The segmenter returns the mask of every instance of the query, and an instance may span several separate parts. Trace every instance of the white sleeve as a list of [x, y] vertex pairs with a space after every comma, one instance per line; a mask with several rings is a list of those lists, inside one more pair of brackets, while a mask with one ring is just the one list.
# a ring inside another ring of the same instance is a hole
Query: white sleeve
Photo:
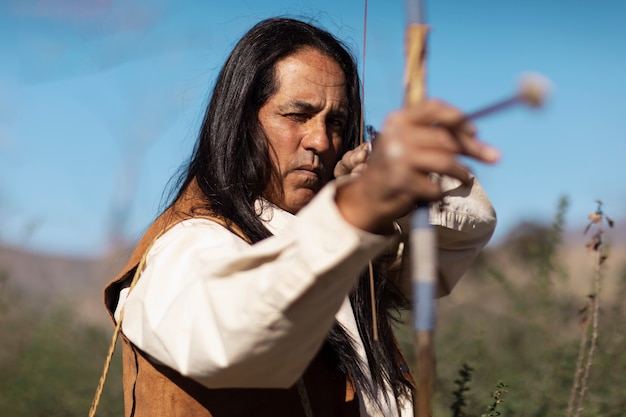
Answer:
[[250, 245], [218, 224], [205, 219], [187, 220], [177, 225], [157, 240], [149, 252], [145, 268], [136, 286], [126, 299], [124, 306], [123, 332], [136, 346], [156, 360], [212, 388], [241, 387], [290, 387], [300, 377], [320, 347], [334, 321], [334, 317], [363, 267], [388, 244], [389, 238], [363, 232], [344, 221], [334, 202], [335, 187], [328, 185], [296, 217], [291, 228], [287, 233]]
[[443, 296], [449, 294], [469, 267], [480, 251], [490, 240], [496, 226], [496, 213], [488, 197], [477, 179], [473, 177], [471, 185], [467, 186], [461, 185], [459, 181], [448, 177], [443, 177], [443, 185], [446, 195], [441, 206], [435, 205], [431, 208], [431, 223], [437, 228], [438, 244], [439, 282], [438, 295]]
[[[495, 210], [479, 182], [473, 177], [471, 185], [466, 186], [461, 184], [458, 180], [443, 176], [441, 185], [445, 192], [445, 197], [442, 203], [431, 205], [430, 214], [430, 223], [436, 228], [438, 251], [438, 297], [449, 294], [469, 267], [480, 251], [488, 242], [493, 234], [497, 222]], [[411, 229], [411, 218], [408, 216], [399, 220], [404, 236], [405, 246], [401, 253], [403, 266], [400, 272], [399, 285], [407, 297], [412, 298], [411, 268], [407, 267], [411, 251], [408, 247], [408, 239]]]

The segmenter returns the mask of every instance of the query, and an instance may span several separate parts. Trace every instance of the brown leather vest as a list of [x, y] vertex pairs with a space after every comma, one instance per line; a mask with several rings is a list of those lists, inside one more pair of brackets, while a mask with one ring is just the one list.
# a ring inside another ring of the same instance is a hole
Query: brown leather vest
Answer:
[[[169, 367], [153, 364], [147, 356], [122, 335], [123, 374], [125, 417], [254, 417], [306, 417], [305, 411], [296, 386], [286, 389], [209, 389], [190, 378], [184, 377]], [[351, 379], [333, 366], [332, 360], [319, 353], [311, 363], [303, 375], [303, 379], [314, 416], [333, 417], [359, 417], [359, 405]], [[104, 293], [105, 304], [111, 317], [118, 302], [120, 289], [128, 286], [141, 259], [159, 235], [179, 222], [192, 217], [207, 217], [226, 225], [225, 221], [217, 218], [199, 208], [199, 191], [193, 183], [189, 191], [151, 225], [140, 241], [122, 272], [106, 286]], [[236, 227], [230, 225], [231, 230], [237, 231]]]

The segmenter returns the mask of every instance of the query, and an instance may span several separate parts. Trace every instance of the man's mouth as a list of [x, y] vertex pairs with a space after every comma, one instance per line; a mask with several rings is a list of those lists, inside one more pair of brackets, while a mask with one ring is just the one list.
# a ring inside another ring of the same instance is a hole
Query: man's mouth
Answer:
[[317, 178], [321, 178], [321, 170], [319, 167], [315, 167], [311, 165], [304, 165], [295, 169], [294, 171], [302, 174]]
[[304, 165], [298, 167], [291, 172], [297, 174], [301, 181], [301, 185], [307, 188], [311, 187], [315, 189], [319, 188], [323, 179], [323, 173], [321, 167], [315, 167], [311, 165]]

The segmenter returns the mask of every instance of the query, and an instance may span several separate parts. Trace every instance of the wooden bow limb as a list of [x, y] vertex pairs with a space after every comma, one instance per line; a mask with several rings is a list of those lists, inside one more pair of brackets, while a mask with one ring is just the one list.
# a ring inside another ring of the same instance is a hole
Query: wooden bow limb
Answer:
[[[431, 404], [434, 376], [434, 344], [435, 306], [437, 267], [437, 235], [429, 220], [430, 206], [427, 202], [420, 202], [412, 216], [410, 241], [412, 250], [411, 256], [413, 301], [414, 353], [416, 380], [414, 397], [414, 417], [429, 417], [433, 414]], [[417, 0], [406, 0], [408, 20], [405, 37], [405, 52], [406, 56], [405, 73], [405, 106], [414, 106], [426, 98], [426, 44], [429, 27], [424, 23], [421, 1]]]

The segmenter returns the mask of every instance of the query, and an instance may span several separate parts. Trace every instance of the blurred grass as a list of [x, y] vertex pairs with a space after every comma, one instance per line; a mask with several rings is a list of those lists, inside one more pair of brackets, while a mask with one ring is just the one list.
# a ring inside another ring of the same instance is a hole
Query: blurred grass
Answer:
[[[501, 244], [482, 252], [471, 269], [451, 295], [439, 301], [436, 342], [437, 368], [434, 405], [434, 417], [452, 416], [455, 384], [465, 363], [473, 368], [461, 411], [456, 409], [457, 416], [481, 417], [493, 401], [492, 394], [501, 380], [508, 386], [498, 410], [505, 417], [545, 417], [564, 416], [574, 376], [583, 318], [580, 309], [587, 304], [585, 294], [591, 291], [592, 258], [589, 258], [589, 281], [572, 277], [586, 274], [577, 261], [585, 263], [586, 248], [563, 255], [563, 220], [568, 201], [561, 198], [552, 226], [524, 222]], [[11, 284], [11, 276], [0, 267], [0, 415], [11, 417], [33, 416], [50, 417], [86, 416], [102, 369], [112, 329], [83, 321], [77, 308], [66, 301], [42, 302], [19, 292]], [[626, 297], [626, 265], [614, 265], [624, 258], [610, 254], [606, 264], [614, 267], [605, 276], [608, 300], [601, 303], [600, 335], [581, 417], [620, 417], [626, 414], [626, 308], [623, 301]], [[103, 417], [123, 415], [123, 397], [121, 385], [121, 362], [118, 348], [97, 414]], [[398, 327], [397, 335], [401, 346], [412, 364], [412, 334], [408, 325]]]
[[[82, 323], [70, 306], [60, 304], [50, 310], [26, 298], [9, 286], [3, 284], [0, 295], [0, 338], [3, 346], [0, 352], [0, 415], [8, 417], [36, 416], [45, 417], [70, 417], [87, 415], [102, 368], [110, 338], [105, 328]], [[97, 415], [104, 417], [123, 416], [123, 397], [121, 389], [121, 362], [119, 358], [114, 362]]]
[[[452, 294], [439, 302], [438, 325], [436, 338], [437, 374], [435, 385], [434, 416], [450, 416], [455, 398], [455, 383], [464, 364], [473, 368], [470, 390], [465, 393], [464, 415], [478, 417], [485, 413], [497, 383], [501, 381], [508, 385], [503, 404], [497, 405], [502, 416], [529, 417], [565, 416], [576, 367], [576, 360], [583, 328], [582, 323], [584, 316], [581, 310], [587, 303], [586, 299], [564, 289], [581, 283], [571, 281], [569, 266], [560, 254], [563, 242], [564, 214], [568, 206], [567, 199], [560, 199], [553, 225], [521, 224], [502, 245], [483, 251], [473, 267]], [[598, 347], [594, 357], [581, 416], [617, 417], [626, 415], [626, 352], [625, 348], [626, 326], [623, 302], [626, 295], [626, 265], [621, 265], [613, 276], [605, 276], [604, 280], [611, 280], [612, 302], [602, 302]], [[412, 333], [408, 325], [398, 327], [398, 335], [401, 346], [412, 364]], [[594, 257], [590, 257], [588, 289], [590, 293]], [[586, 258], [586, 248], [581, 244], [578, 257]]]

